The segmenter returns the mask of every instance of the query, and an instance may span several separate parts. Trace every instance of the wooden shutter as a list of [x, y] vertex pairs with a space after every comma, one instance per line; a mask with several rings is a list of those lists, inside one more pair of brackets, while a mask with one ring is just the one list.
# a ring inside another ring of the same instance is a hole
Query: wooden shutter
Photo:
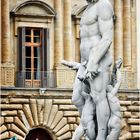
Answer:
[[18, 68], [17, 77], [17, 86], [20, 87], [24, 87], [25, 83], [24, 85], [25, 81], [25, 27], [19, 27], [18, 30], [18, 47], [17, 51], [18, 49], [17, 54]]
[[49, 59], [47, 55], [47, 49], [49, 46], [49, 29], [45, 28], [43, 29], [42, 30], [42, 69], [41, 67], [42, 71], [42, 78], [41, 82], [42, 80], [42, 85], [40, 86], [45, 87], [47, 86], [47, 68], [48, 70], [47, 65], [47, 59]]

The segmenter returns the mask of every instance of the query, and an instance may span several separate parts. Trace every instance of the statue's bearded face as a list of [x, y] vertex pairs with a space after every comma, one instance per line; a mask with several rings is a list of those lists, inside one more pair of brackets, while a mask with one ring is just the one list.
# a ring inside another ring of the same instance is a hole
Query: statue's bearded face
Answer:
[[99, 0], [87, 0], [87, 2], [89, 2], [94, 3], [98, 1]]

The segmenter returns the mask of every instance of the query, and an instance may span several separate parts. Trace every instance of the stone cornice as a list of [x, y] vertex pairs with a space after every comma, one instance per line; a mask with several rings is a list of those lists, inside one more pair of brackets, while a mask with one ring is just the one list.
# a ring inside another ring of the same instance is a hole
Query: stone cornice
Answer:
[[19, 13], [20, 9], [30, 5], [34, 5], [32, 4], [37, 5], [38, 5], [42, 7], [44, 7], [44, 9], [48, 11], [48, 14], [45, 16], [49, 16], [54, 17], [56, 14], [55, 10], [49, 5], [46, 3], [39, 0], [31, 0], [24, 2], [18, 5], [12, 10], [11, 9], [11, 13], [10, 11], [11, 15], [18, 16], [38, 16], [33, 14], [32, 15], [28, 14], [30, 15], [26, 14], [21, 14]]

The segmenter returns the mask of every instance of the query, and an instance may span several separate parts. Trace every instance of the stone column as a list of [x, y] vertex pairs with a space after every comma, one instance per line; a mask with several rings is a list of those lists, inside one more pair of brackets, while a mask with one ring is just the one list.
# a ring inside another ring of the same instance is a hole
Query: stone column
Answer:
[[140, 89], [140, 63], [139, 65], [140, 61], [140, 0], [137, 0], [136, 3], [137, 8], [136, 6], [137, 10], [137, 19], [136, 17], [137, 21], [137, 88]]
[[2, 20], [2, 63], [9, 63], [10, 61], [10, 24], [9, 9], [9, 0], [2, 0], [1, 2], [2, 8], [1, 6]]
[[1, 85], [4, 86], [9, 87], [13, 87], [14, 85], [14, 78], [15, 80], [14, 73], [14, 66], [11, 62], [13, 61], [11, 61], [11, 57], [10, 54], [11, 56], [10, 43], [10, 18], [9, 14], [10, 16], [9, 7], [9, 0], [1, 0], [1, 15], [2, 21], [1, 19], [2, 25], [1, 23], [2, 28], [1, 28], [2, 44], [2, 65], [1, 70], [2, 76]]
[[135, 49], [137, 49], [136, 45], [137, 47], [137, 40], [136, 42], [137, 38], [136, 29], [137, 31], [136, 22], [136, 0], [132, 0], [134, 1], [130, 1], [132, 2], [131, 5], [131, 41], [132, 55], [132, 60], [131, 65], [133, 73], [134, 72], [136, 72], [136, 63], [137, 55], [136, 54], [137, 50]]
[[[1, 59], [2, 57], [1, 57], [1, 40], [2, 38], [1, 38], [1, 25], [2, 23], [1, 23], [1, 0], [0, 0], [0, 66], [1, 66], [2, 59]], [[1, 69], [0, 69], [1, 70]], [[1, 72], [1, 71], [0, 71]], [[0, 73], [1, 74], [1, 73]], [[0, 77], [1, 77], [1, 76]], [[1, 79], [0, 79], [1, 80]], [[0, 82], [1, 82], [1, 81]]]
[[123, 37], [123, 59], [124, 67], [131, 67], [131, 62], [132, 58], [131, 54], [132, 56], [131, 51], [132, 53], [131, 46], [131, 5], [130, 1], [132, 0], [123, 0], [123, 24], [125, 25], [123, 31], [124, 32]]
[[2, 55], [1, 50], [2, 52], [1, 45], [1, 23], [2, 25], [1, 20], [1, 0], [0, 1], [0, 86], [1, 84], [1, 80], [2, 82], [1, 75], [1, 68], [2, 58], [1, 53]]
[[115, 54], [114, 58], [115, 60], [119, 58], [123, 58], [123, 1], [121, 0], [115, 0], [114, 3], [114, 10], [116, 18], [116, 22], [114, 26], [114, 56]]
[[78, 18], [75, 18], [76, 21], [75, 22], [76, 26], [75, 24], [75, 29], [76, 35], [75, 33], [76, 42], [75, 40], [76, 45], [75, 43], [76, 47], [75, 50], [76, 54], [75, 52], [75, 58], [76, 62], [80, 62], [80, 18], [76, 17]]
[[72, 48], [71, 44], [72, 38], [72, 29], [71, 14], [71, 0], [64, 0], [64, 56], [65, 60], [71, 60], [73, 59], [72, 52]]
[[56, 54], [54, 54], [55, 60], [55, 65], [57, 65], [63, 58], [64, 51], [63, 48], [63, 17], [62, 4], [62, 0], [54, 0], [54, 7], [56, 11], [55, 27], [55, 34], [54, 32], [55, 36], [55, 49], [54, 53]]

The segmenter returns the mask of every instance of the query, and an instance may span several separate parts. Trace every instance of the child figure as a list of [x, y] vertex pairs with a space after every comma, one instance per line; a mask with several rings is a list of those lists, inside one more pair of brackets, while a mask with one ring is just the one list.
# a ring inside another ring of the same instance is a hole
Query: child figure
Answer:
[[[111, 112], [111, 115], [109, 120], [108, 127], [109, 133], [107, 137], [107, 140], [118, 140], [119, 138], [121, 126], [121, 116], [120, 105], [119, 100], [116, 95], [118, 91], [121, 84], [121, 73], [120, 68], [122, 63], [122, 59], [118, 59], [120, 60], [117, 60], [115, 64], [114, 69], [113, 71], [116, 72], [112, 75], [116, 75], [112, 78], [115, 78], [116, 80], [116, 76], [117, 74], [117, 78], [116, 83], [111, 83], [111, 85], [108, 85], [107, 88], [107, 96]], [[115, 81], [114, 79], [113, 81]]]

